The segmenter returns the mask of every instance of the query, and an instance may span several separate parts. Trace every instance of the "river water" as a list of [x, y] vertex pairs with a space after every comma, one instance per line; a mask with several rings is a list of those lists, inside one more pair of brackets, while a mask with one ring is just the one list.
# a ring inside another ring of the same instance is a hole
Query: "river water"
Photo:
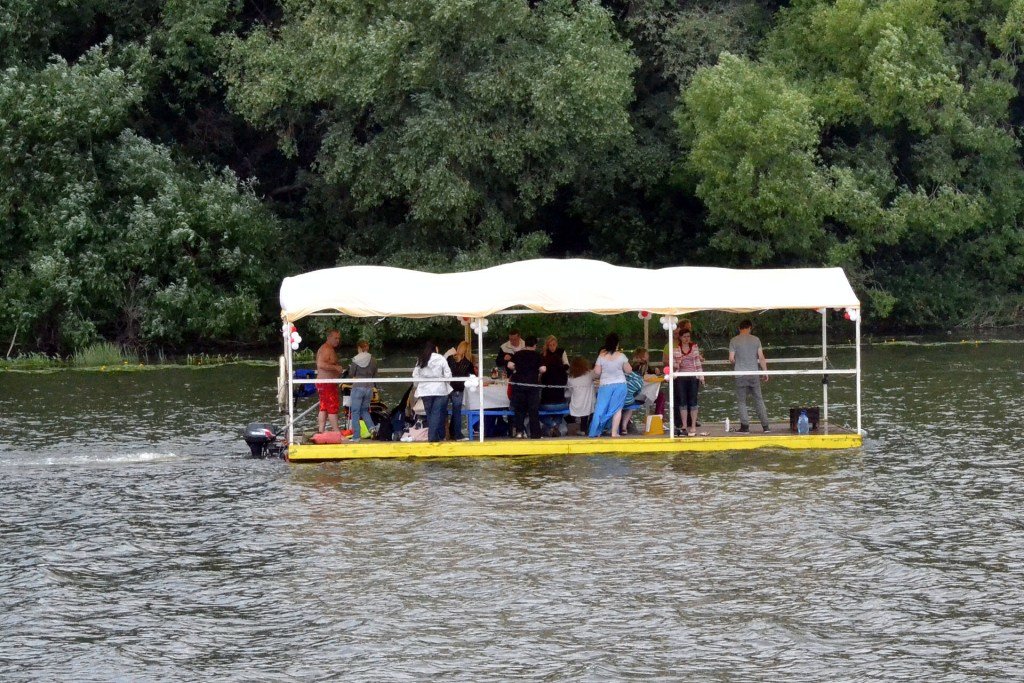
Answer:
[[[272, 410], [275, 368], [244, 365], [135, 372], [0, 373], [0, 679], [6, 680], [549, 680], [1022, 680], [1024, 672], [1024, 344], [875, 345], [864, 349], [865, 446], [851, 451], [766, 451], [700, 455], [376, 461], [299, 466], [248, 459], [233, 429]], [[781, 420], [789, 404], [819, 402], [818, 381], [782, 379], [764, 387], [770, 414]], [[729, 385], [719, 380], [703, 396], [704, 421], [719, 421], [732, 413]], [[835, 421], [853, 423], [851, 381], [836, 379], [831, 392]], [[777, 348], [768, 355], [808, 355], [803, 348]], [[850, 360], [849, 349], [836, 351], [839, 366]]]

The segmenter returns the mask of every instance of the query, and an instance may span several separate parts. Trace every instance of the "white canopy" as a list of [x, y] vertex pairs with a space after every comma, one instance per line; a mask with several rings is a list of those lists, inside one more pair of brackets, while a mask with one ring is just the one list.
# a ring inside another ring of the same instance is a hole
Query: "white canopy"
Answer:
[[478, 271], [438, 274], [380, 266], [351, 266], [320, 270], [283, 279], [280, 295], [283, 319], [292, 322], [317, 312], [334, 312], [355, 317], [400, 317], [419, 318], [445, 315], [483, 317], [505, 309], [523, 307], [542, 313], [583, 312], [610, 314], [644, 310], [659, 314], [686, 314], [704, 309], [740, 312], [773, 309], [860, 308], [860, 303], [841, 268], [818, 268], [743, 270], [702, 267], [676, 267], [653, 270], [615, 266], [599, 261], [579, 259], [540, 259], [510, 263]]

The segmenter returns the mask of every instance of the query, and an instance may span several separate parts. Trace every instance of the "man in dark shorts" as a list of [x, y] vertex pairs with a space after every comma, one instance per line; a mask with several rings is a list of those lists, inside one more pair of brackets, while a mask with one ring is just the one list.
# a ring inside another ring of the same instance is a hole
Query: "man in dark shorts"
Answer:
[[[338, 362], [336, 351], [341, 341], [339, 330], [329, 330], [325, 343], [318, 350], [316, 357], [317, 379], [337, 379], [341, 377], [343, 369]], [[339, 431], [338, 415], [340, 408], [339, 383], [316, 384], [320, 402], [320, 409], [318, 415], [318, 429], [321, 433], [325, 431], [326, 422], [329, 421], [333, 431]]]
[[[536, 352], [537, 337], [532, 335], [525, 338], [525, 348], [512, 354], [508, 366], [512, 373], [510, 379], [512, 386], [511, 406], [514, 412], [514, 425], [517, 438], [526, 438], [525, 422], [528, 416], [530, 427], [530, 437], [541, 438], [541, 427], [539, 417], [539, 409], [541, 396], [540, 377], [545, 371], [540, 354]], [[535, 386], [520, 386], [526, 384]]]
[[[752, 334], [752, 323], [748, 320], [743, 320], [739, 326], [739, 334], [730, 340], [729, 349], [729, 360], [737, 371], [757, 371], [759, 367], [762, 371], [767, 372], [767, 363], [759, 338]], [[736, 394], [740, 417], [740, 425], [739, 432], [749, 432], [749, 419], [747, 407], [747, 395], [753, 396], [755, 406], [764, 432], [769, 432], [770, 428], [761, 392], [760, 381], [769, 381], [766, 373], [760, 379], [756, 375], [736, 376]]]

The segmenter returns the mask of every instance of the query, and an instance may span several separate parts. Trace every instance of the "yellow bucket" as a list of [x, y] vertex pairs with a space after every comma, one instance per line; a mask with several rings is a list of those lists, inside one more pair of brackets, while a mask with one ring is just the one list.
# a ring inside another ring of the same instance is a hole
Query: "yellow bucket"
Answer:
[[664, 432], [663, 419], [661, 415], [651, 415], [647, 417], [645, 434], [652, 435], [663, 436]]

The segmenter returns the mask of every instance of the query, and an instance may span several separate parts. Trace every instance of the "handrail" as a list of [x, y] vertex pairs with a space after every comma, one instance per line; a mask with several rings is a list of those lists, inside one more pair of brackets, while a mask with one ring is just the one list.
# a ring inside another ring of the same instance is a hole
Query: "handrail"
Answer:
[[[769, 359], [769, 363], [802, 363], [821, 362], [825, 359], [822, 357], [795, 357], [793, 358], [786, 357], [782, 358], [773, 358]], [[390, 368], [378, 368], [378, 372], [383, 373], [394, 374], [406, 372], [411, 372], [414, 368], [400, 368], [392, 367]], [[710, 360], [701, 362], [705, 365], [725, 365], [729, 364], [729, 360]]]
[[[821, 362], [826, 359], [819, 357], [770, 358], [767, 362], [774, 363], [802, 363]], [[702, 365], [726, 365], [731, 363], [727, 360], [713, 360], [709, 361], [702, 361]]]
[[416, 378], [408, 377], [406, 378], [334, 378], [312, 379], [292, 379], [290, 383], [293, 385], [310, 384], [344, 384], [387, 383], [450, 382], [460, 382], [468, 381], [470, 377], [454, 377]]
[[[334, 378], [312, 379], [291, 379], [290, 384], [294, 385], [311, 384], [409, 383], [434, 382], [466, 382], [472, 377], [485, 381], [493, 379], [486, 377], [465, 376], [467, 377], [433, 377], [415, 378], [411, 377], [391, 378]], [[678, 371], [671, 373], [671, 377], [730, 376], [787, 375], [808, 375], [855, 374], [857, 369], [816, 369], [786, 370], [722, 371]], [[771, 362], [780, 362], [780, 358]]]
[[857, 369], [817, 369], [795, 370], [776, 370], [738, 371], [678, 372], [672, 373], [672, 377], [728, 376], [748, 376], [771, 375], [818, 375], [847, 374], [857, 374]]

